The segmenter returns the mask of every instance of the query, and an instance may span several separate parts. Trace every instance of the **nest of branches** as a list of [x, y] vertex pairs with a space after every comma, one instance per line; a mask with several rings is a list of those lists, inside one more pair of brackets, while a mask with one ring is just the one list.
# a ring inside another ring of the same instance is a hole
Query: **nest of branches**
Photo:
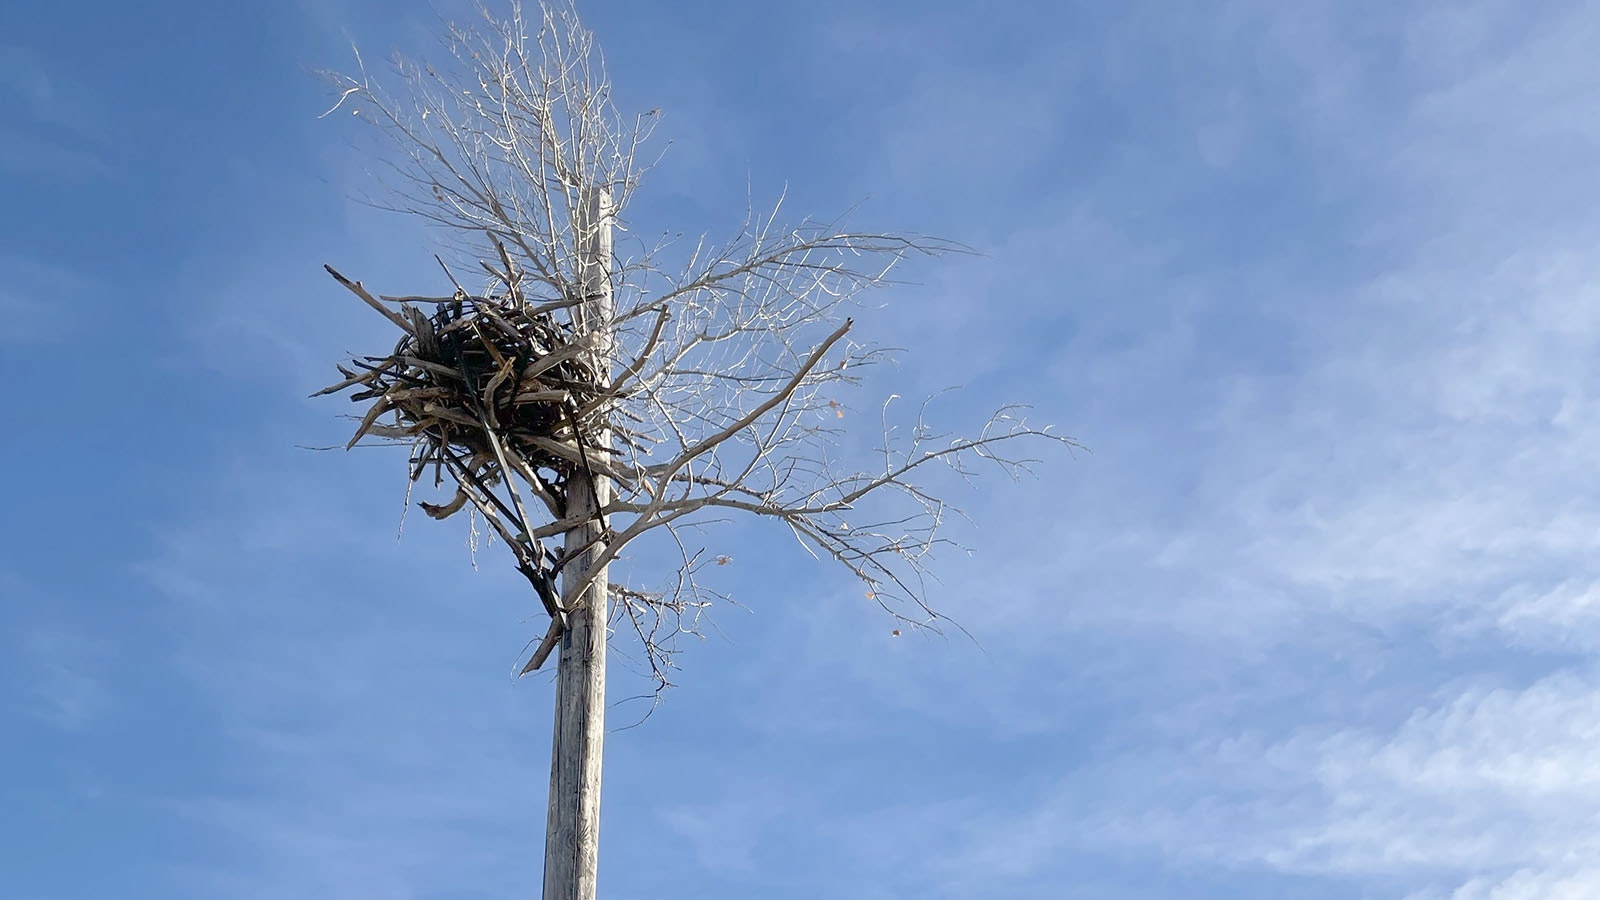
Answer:
[[[444, 519], [471, 503], [517, 553], [519, 569], [530, 579], [556, 623], [565, 617], [553, 580], [568, 559], [545, 549], [540, 539], [574, 525], [566, 509], [575, 479], [583, 479], [592, 497], [595, 477], [621, 478], [605, 460], [611, 449], [593, 436], [607, 434], [607, 384], [590, 337], [576, 336], [573, 325], [555, 315], [590, 300], [582, 295], [540, 302], [525, 297], [514, 274], [502, 278], [503, 291], [473, 296], [459, 286], [451, 297], [377, 297], [329, 266], [329, 274], [398, 327], [403, 334], [389, 355], [360, 357], [338, 367], [343, 379], [312, 396], [349, 391], [351, 401], [368, 404], [346, 448], [369, 436], [411, 444], [410, 479], [415, 483], [431, 473], [436, 487], [449, 475], [457, 485], [455, 497], [445, 504], [419, 504], [433, 518]], [[560, 524], [536, 527], [514, 488], [508, 502], [493, 488], [515, 481], [527, 486]]]
[[[369, 434], [397, 440], [416, 439], [410, 476], [417, 481], [432, 467], [438, 481], [446, 467], [462, 466], [488, 484], [497, 483], [514, 466], [558, 498], [567, 479], [590, 468], [587, 456], [600, 450], [587, 444], [583, 436], [599, 426], [601, 382], [586, 343], [573, 340], [571, 325], [557, 322], [552, 313], [582, 298], [531, 306], [514, 290], [498, 295], [470, 296], [464, 290], [449, 298], [372, 298], [379, 309], [404, 331], [393, 352], [384, 357], [366, 356], [338, 368], [345, 379], [318, 392], [317, 396], [352, 389], [352, 402], [371, 401], [347, 447]], [[328, 266], [333, 277], [366, 300], [372, 295]], [[455, 510], [429, 505], [430, 514], [442, 519]], [[427, 316], [413, 303], [432, 302], [435, 311]], [[382, 301], [398, 304], [398, 313], [383, 306]], [[392, 423], [380, 421], [392, 413]]]

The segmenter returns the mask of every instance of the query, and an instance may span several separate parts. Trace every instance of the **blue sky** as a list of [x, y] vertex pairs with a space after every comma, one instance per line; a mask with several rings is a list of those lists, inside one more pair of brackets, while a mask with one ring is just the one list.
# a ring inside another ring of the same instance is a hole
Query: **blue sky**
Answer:
[[[976, 523], [958, 535], [977, 552], [943, 557], [932, 601], [977, 638], [904, 636], [855, 587], [764, 528], [721, 529], [707, 545], [734, 558], [715, 586], [733, 593], [660, 711], [608, 741], [601, 890], [607, 897], [1350, 898], [1521, 900], [1600, 897], [1600, 504], [1592, 472], [1600, 447], [1593, 365], [1600, 347], [1598, 11], [1585, 3], [1413, 2], [628, 4], [591, 0], [580, 7], [601, 40], [622, 109], [662, 108], [667, 152], [629, 212], [638, 233], [731, 229], [750, 193], [825, 216], [865, 199], [857, 225], [941, 234], [984, 252], [922, 263], [857, 316], [864, 335], [908, 349], [850, 401], [864, 423], [880, 397], [966, 386], [939, 410], [957, 428], [1004, 402], [1025, 402], [1093, 452], [1054, 458], [1036, 481], [951, 489]], [[357, 129], [334, 117], [311, 70], [397, 50], [433, 54], [436, 13], [424, 3], [7, 4], [0, 15], [0, 372], [9, 390], [0, 612], [0, 895], [10, 898], [478, 898], [533, 895], [539, 884], [552, 679], [511, 680], [538, 605], [501, 556], [471, 558], [462, 526], [410, 516], [398, 541], [404, 463], [393, 452], [310, 453], [347, 435], [339, 401], [307, 399], [344, 355], [392, 341], [386, 326], [325, 277], [323, 262], [393, 293], [436, 288], [429, 232], [349, 199], [369, 187]], [[649, 686], [622, 659], [612, 672], [614, 698]]]

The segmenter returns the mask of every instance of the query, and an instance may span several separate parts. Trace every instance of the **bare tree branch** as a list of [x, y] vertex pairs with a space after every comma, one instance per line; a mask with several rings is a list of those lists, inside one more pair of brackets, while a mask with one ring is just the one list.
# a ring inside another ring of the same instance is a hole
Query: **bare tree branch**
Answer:
[[540, 542], [591, 521], [566, 514], [567, 487], [582, 481], [609, 481], [612, 497], [595, 513], [602, 528], [587, 572], [599, 572], [644, 537], [665, 539], [680, 555], [676, 574], [659, 588], [608, 584], [616, 626], [631, 632], [656, 694], [670, 684], [678, 638], [696, 632], [701, 612], [720, 597], [698, 583], [709, 558], [689, 532], [716, 517], [749, 516], [782, 522], [811, 554], [837, 563], [861, 582], [867, 595], [903, 623], [937, 627], [925, 587], [930, 559], [954, 510], [923, 484], [936, 464], [968, 478], [981, 460], [1016, 478], [1037, 461], [1017, 454], [1023, 443], [1078, 444], [1027, 423], [1016, 406], [1002, 407], [972, 437], [935, 433], [922, 413], [901, 433], [885, 412], [876, 466], [862, 469], [837, 456], [844, 390], [889, 351], [848, 341], [857, 294], [891, 283], [890, 274], [906, 257], [964, 251], [958, 244], [920, 236], [855, 231], [836, 221], [779, 224], [783, 200], [759, 215], [752, 208], [728, 241], [643, 245], [610, 266], [614, 312], [601, 322], [586, 313], [582, 247], [595, 222], [584, 219], [585, 190], [609, 190], [619, 221], [648, 166], [641, 163], [656, 117], [618, 114], [594, 43], [565, 2], [541, 5], [531, 20], [515, 2], [504, 19], [486, 12], [474, 27], [448, 26], [448, 66], [395, 61], [400, 91], [392, 97], [368, 71], [328, 76], [340, 109], [352, 109], [398, 149], [381, 205], [437, 225], [488, 278], [477, 295], [457, 283], [450, 296], [377, 296], [330, 268], [329, 274], [402, 331], [394, 353], [355, 360], [324, 393], [346, 391], [366, 406], [354, 438], [411, 445], [413, 481], [429, 468], [452, 476], [458, 491], [451, 503], [423, 507], [439, 519], [471, 505], [506, 544], [554, 618], [523, 673], [538, 669], [560, 635], [563, 611], [590, 585]]

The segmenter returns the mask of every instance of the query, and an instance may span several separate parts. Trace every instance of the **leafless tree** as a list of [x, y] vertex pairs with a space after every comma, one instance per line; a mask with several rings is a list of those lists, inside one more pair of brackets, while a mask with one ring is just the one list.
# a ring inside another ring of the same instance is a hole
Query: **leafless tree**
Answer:
[[[854, 231], [833, 220], [783, 224], [779, 208], [747, 214], [725, 241], [662, 242], [619, 253], [610, 238], [647, 166], [643, 150], [657, 117], [620, 115], [612, 103], [600, 55], [568, 4], [544, 4], [530, 18], [514, 1], [503, 18], [485, 10], [475, 27], [447, 27], [448, 66], [397, 61], [399, 91], [390, 93], [362, 65], [354, 76], [332, 76], [339, 100], [327, 114], [353, 111], [392, 139], [380, 204], [444, 228], [457, 258], [473, 260], [481, 287], [470, 291], [446, 268], [455, 291], [446, 297], [375, 296], [360, 283], [331, 273], [403, 332], [394, 353], [354, 361], [327, 392], [351, 389], [367, 406], [355, 436], [411, 445], [411, 479], [449, 477], [454, 499], [423, 508], [437, 519], [470, 508], [507, 544], [552, 617], [549, 629], [522, 671], [537, 670], [581, 612], [635, 636], [658, 690], [670, 683], [676, 636], [690, 631], [713, 596], [699, 581], [704, 567], [725, 561], [698, 546], [689, 527], [742, 513], [781, 524], [810, 552], [848, 569], [871, 599], [907, 627], [938, 627], [923, 578], [952, 508], [921, 484], [930, 467], [941, 464], [967, 476], [973, 463], [988, 461], [1014, 477], [1031, 462], [1010, 449], [1032, 439], [1075, 446], [1004, 406], [970, 436], [940, 434], [922, 418], [898, 430], [884, 414], [880, 446], [866, 465], [837, 449], [848, 419], [838, 398], [885, 350], [854, 340], [849, 312], [859, 292], [885, 284], [906, 257], [961, 249], [947, 242], [918, 236]], [[606, 565], [646, 536], [666, 539], [680, 561], [663, 587], [609, 583]], [[560, 552], [543, 543], [559, 535], [567, 540]]]

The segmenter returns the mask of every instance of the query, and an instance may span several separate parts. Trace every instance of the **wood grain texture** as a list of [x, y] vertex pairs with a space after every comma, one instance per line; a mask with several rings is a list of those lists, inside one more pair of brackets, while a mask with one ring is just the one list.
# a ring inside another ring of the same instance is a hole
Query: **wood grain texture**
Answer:
[[[587, 585], [567, 612], [568, 626], [560, 639], [543, 890], [543, 900], [596, 900], [604, 723], [608, 604], [608, 571], [603, 564], [605, 523], [598, 512], [610, 499], [611, 487], [608, 478], [571, 478], [567, 494], [568, 514], [586, 519], [566, 534], [566, 548], [577, 555], [562, 570], [564, 595], [574, 583]], [[592, 189], [578, 230], [583, 239], [586, 304], [575, 311], [579, 334], [606, 334], [612, 313], [610, 263], [612, 256], [610, 194], [603, 189]], [[594, 347], [596, 371], [608, 373], [612, 366], [610, 342], [598, 341]], [[584, 436], [594, 447], [610, 448], [609, 430]]]

